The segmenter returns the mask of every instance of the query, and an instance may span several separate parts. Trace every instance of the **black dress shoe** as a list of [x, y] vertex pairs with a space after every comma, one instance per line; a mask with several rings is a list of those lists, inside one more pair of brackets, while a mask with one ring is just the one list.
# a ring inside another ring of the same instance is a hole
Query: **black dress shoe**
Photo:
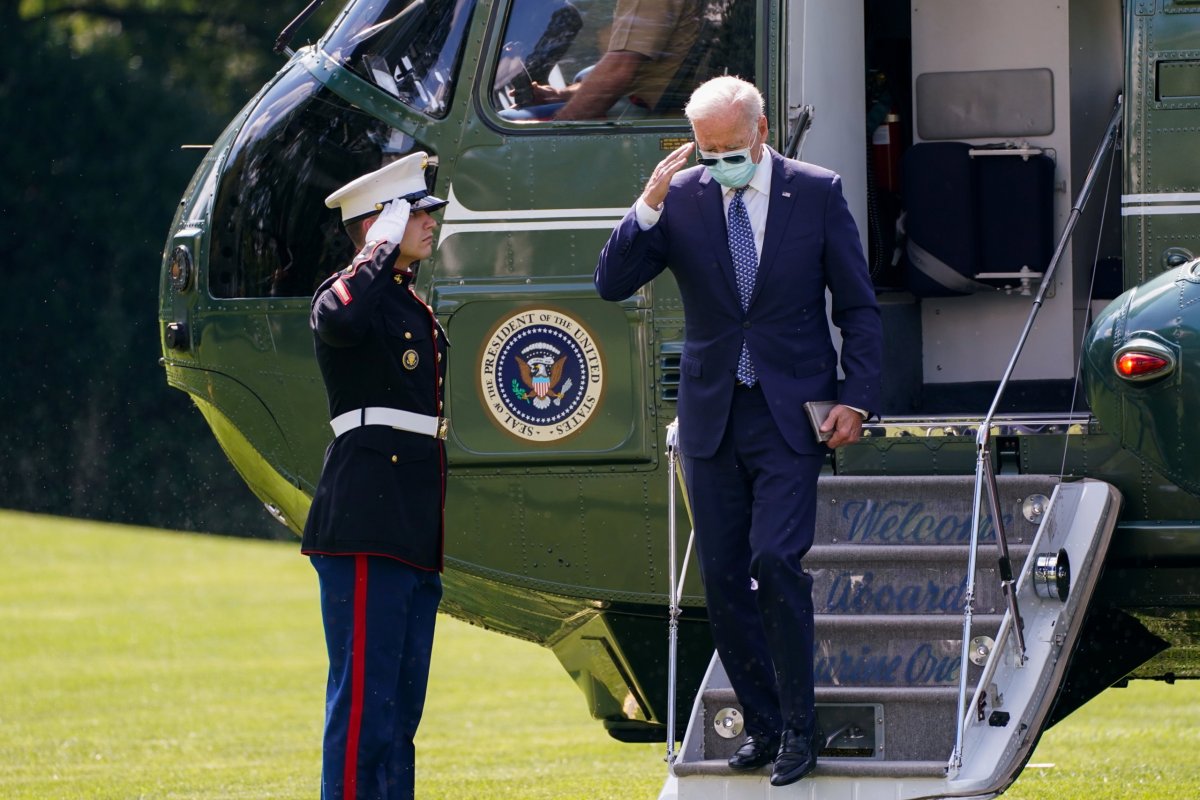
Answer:
[[775, 759], [770, 782], [772, 786], [784, 786], [796, 782], [811, 772], [816, 766], [818, 752], [824, 744], [824, 734], [816, 730], [811, 737], [806, 737], [798, 730], [785, 730], [782, 735], [781, 745]]
[[729, 759], [728, 763], [730, 768], [736, 770], [747, 770], [754, 769], [764, 766], [772, 761], [776, 749], [775, 745], [776, 737], [759, 737], [747, 735], [744, 743]]

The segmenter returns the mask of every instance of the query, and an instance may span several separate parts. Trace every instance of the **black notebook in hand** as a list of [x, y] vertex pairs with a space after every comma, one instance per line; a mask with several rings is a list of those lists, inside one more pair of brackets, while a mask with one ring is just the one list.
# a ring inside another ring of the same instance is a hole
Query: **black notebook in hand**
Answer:
[[837, 401], [829, 400], [827, 401], [809, 401], [804, 403], [805, 410], [818, 442], [824, 442], [831, 438], [833, 431], [822, 432], [821, 428], [833, 407], [837, 405]]

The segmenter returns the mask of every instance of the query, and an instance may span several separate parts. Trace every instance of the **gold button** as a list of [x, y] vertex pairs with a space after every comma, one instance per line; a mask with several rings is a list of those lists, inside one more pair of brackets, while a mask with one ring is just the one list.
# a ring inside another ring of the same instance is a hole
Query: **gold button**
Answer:
[[403, 275], [397, 274], [393, 276], [394, 282], [398, 284], [402, 283], [403, 279]]
[[412, 339], [412, 333], [407, 331], [404, 333], [404, 337], [407, 341]]
[[443, 401], [439, 401], [438, 404], [438, 410], [442, 412], [444, 405]]
[[436, 340], [438, 337], [438, 330], [435, 328], [433, 331], [433, 338]]
[[439, 387], [442, 386], [443, 382], [443, 378], [439, 376], [438, 381], [438, 385]]
[[396, 455], [392, 455], [391, 457], [391, 461], [393, 464], [398, 463], [398, 456]]
[[439, 364], [442, 360], [442, 355], [440, 352], [437, 355], [436, 359]]

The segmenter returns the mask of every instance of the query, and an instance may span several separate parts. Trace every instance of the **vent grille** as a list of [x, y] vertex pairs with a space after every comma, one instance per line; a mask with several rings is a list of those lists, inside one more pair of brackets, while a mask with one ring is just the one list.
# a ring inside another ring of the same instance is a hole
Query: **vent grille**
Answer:
[[680, 365], [683, 346], [682, 342], [670, 342], [663, 345], [658, 358], [659, 374], [659, 389], [660, 401], [672, 403], [677, 402], [680, 377]]

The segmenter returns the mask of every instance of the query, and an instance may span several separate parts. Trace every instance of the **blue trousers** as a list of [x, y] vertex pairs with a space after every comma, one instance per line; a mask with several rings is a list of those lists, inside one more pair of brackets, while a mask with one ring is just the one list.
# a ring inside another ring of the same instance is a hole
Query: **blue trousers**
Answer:
[[417, 569], [387, 557], [359, 555], [331, 556], [310, 556], [319, 578], [321, 605], [329, 662], [323, 747], [322, 800], [398, 800], [414, 797], [415, 771], [414, 737], [423, 712], [437, 608], [442, 594], [440, 574]]
[[694, 517], [697, 550], [710, 624], [716, 647], [744, 713], [747, 733], [764, 738], [788, 727], [810, 736], [815, 726], [813, 675], [814, 654], [812, 580], [800, 563], [814, 541], [817, 481], [825, 457], [795, 453], [785, 442], [773, 420], [762, 389], [738, 387], [722, 441], [712, 458], [685, 458], [685, 469]]

